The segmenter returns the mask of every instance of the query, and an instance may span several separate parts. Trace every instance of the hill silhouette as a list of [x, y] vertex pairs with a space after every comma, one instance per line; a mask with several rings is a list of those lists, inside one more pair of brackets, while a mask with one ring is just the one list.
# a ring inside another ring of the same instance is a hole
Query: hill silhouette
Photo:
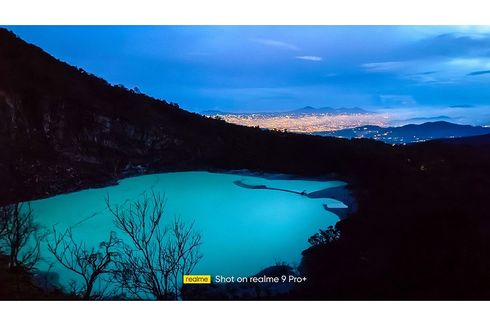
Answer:
[[23, 41], [7, 30], [0, 30], [0, 204], [39, 198], [90, 187], [108, 185], [125, 176], [143, 173], [195, 169], [218, 170], [243, 169], [317, 177], [330, 176], [346, 180], [358, 203], [358, 211], [336, 225], [341, 239], [312, 247], [304, 252], [300, 270], [309, 280], [289, 294], [277, 295], [274, 299], [490, 299], [490, 217], [487, 203], [490, 184], [490, 149], [489, 145], [473, 146], [436, 141], [406, 146], [394, 146], [367, 139], [351, 140], [268, 131], [229, 124], [185, 111], [177, 105], [110, 84], [96, 76], [57, 60], [40, 49]]
[[[358, 144], [330, 139], [312, 138], [299, 135], [283, 134], [232, 125], [180, 109], [178, 105], [137, 93], [120, 86], [114, 86], [95, 76], [57, 60], [37, 47], [26, 43], [5, 29], [0, 29], [0, 152], [0, 172], [4, 187], [0, 191], [1, 202], [49, 195], [109, 183], [123, 176], [144, 172], [191, 169], [234, 169], [241, 168], [277, 170], [281, 172], [296, 172], [312, 174], [327, 170], [318, 163], [323, 161], [334, 170], [337, 159], [328, 159], [357, 153], [349, 148]], [[312, 159], [314, 147], [323, 149]], [[366, 146], [380, 147], [374, 143]]]
[[409, 124], [397, 127], [383, 127], [370, 125], [327, 132], [317, 132], [318, 135], [342, 137], [347, 138], [364, 137], [379, 140], [393, 144], [407, 143], [430, 140], [433, 139], [466, 137], [482, 135], [490, 133], [490, 128], [480, 126], [464, 125], [456, 124], [444, 121], [436, 121], [432, 122], [427, 122], [420, 124]]

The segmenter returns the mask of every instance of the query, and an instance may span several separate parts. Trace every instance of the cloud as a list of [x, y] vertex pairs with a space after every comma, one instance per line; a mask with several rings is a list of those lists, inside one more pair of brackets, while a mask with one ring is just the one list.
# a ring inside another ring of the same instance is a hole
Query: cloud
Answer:
[[465, 58], [457, 57], [459, 58], [454, 58], [448, 61], [447, 63], [452, 66], [463, 68], [461, 69], [472, 68], [485, 67], [490, 66], [490, 61], [487, 59], [478, 58], [474, 57], [469, 58]]
[[434, 74], [438, 71], [424, 71], [426, 72], [422, 72], [414, 74], [415, 75], [429, 75]]
[[316, 56], [296, 56], [296, 59], [311, 61], [322, 61], [323, 59], [322, 57]]
[[381, 103], [381, 104], [386, 105], [403, 106], [412, 105], [416, 105], [417, 103], [413, 97], [414, 96], [408, 95], [387, 94], [385, 95], [379, 95], [379, 99]]
[[273, 47], [291, 50], [297, 51], [299, 49], [296, 45], [289, 43], [277, 40], [269, 39], [255, 39], [254, 41], [261, 44]]
[[399, 70], [405, 66], [406, 65], [402, 62], [396, 61], [391, 61], [387, 62], [375, 62], [362, 64], [361, 66], [365, 71], [370, 72], [386, 72], [395, 71]]
[[479, 75], [490, 74], [490, 70], [484, 70], [480, 71], [476, 71], [466, 74], [469, 76], [474, 76]]
[[452, 84], [460, 82], [464, 83], [466, 76], [474, 76], [486, 74], [490, 74], [490, 58], [486, 57], [451, 57], [449, 58], [437, 59], [431, 58], [424, 60], [389, 61], [381, 62], [374, 62], [362, 64], [361, 67], [366, 74], [390, 74], [395, 78], [406, 80], [413, 82], [420, 85], [425, 84]]
[[407, 52], [413, 52], [423, 56], [439, 56], [448, 57], [457, 56], [461, 57], [470, 56], [490, 56], [489, 48], [490, 46], [490, 34], [486, 33], [470, 32], [472, 33], [465, 32], [467, 33], [447, 33], [438, 35], [434, 37], [424, 39], [413, 45], [416, 47], [411, 51], [407, 49]]
[[402, 78], [420, 83], [435, 83], [439, 81], [439, 75], [440, 75], [438, 71], [423, 71], [425, 72], [410, 73], [406, 74], [400, 77]]

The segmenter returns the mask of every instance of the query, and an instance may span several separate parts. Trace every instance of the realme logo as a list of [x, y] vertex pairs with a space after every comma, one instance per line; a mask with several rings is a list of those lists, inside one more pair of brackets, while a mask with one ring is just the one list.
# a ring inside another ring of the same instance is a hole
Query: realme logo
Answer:
[[183, 283], [186, 284], [210, 284], [211, 282], [211, 275], [184, 275], [183, 278]]

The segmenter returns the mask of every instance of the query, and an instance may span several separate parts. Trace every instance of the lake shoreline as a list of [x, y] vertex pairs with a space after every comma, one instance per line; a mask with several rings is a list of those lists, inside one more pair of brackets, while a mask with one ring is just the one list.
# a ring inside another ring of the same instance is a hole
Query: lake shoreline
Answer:
[[[308, 238], [318, 231], [338, 222], [339, 218], [337, 214], [325, 211], [323, 204], [329, 201], [310, 199], [297, 194], [304, 190], [319, 196], [319, 189], [344, 183], [340, 182], [330, 183], [314, 181], [270, 181], [263, 178], [245, 177], [241, 175], [199, 171], [187, 172], [163, 173], [127, 178], [119, 181], [118, 186], [111, 186], [106, 189], [92, 190], [58, 196], [32, 203], [38, 221], [47, 227], [55, 225], [59, 230], [73, 228], [77, 237], [85, 240], [88, 246], [96, 246], [114, 230], [113, 220], [107, 213], [104, 197], [109, 195], [114, 206], [134, 200], [149, 188], [166, 195], [166, 217], [178, 216], [188, 223], [196, 223], [196, 227], [206, 240], [202, 248], [202, 253], [206, 258], [196, 272], [201, 273], [231, 275], [250, 275], [263, 267], [273, 264], [274, 259], [297, 263], [303, 250], [308, 248]], [[234, 183], [238, 178], [250, 184], [266, 184], [270, 187], [290, 189], [289, 193], [275, 191], [259, 192], [240, 188]], [[71, 276], [59, 266], [51, 271], [59, 273], [61, 284], [67, 284]], [[43, 252], [47, 253], [46, 246], [43, 242]], [[49, 261], [41, 265], [46, 268]], [[248, 257], [246, 260], [235, 257]]]
[[[337, 200], [345, 204], [348, 208], [330, 208], [325, 204], [323, 205], [324, 209], [338, 215], [340, 220], [347, 218], [349, 214], [354, 213], [357, 209], [357, 204], [352, 193], [348, 188], [349, 184], [342, 181], [345, 184], [326, 188], [320, 190], [308, 193], [268, 187], [265, 185], [249, 185], [240, 180], [233, 182], [238, 186], [254, 190], [265, 190], [284, 191], [314, 199], [321, 198], [329, 198]], [[255, 172], [247, 170], [234, 170], [227, 172], [230, 174], [257, 177], [272, 180], [300, 180], [323, 181], [328, 182], [339, 181], [338, 179], [328, 178], [308, 178], [285, 174], [279, 174]]]
[[345, 204], [348, 208], [328, 208], [327, 205], [323, 205], [324, 209], [337, 215], [340, 220], [347, 219], [349, 215], [357, 210], [358, 206], [351, 189], [351, 184], [344, 181], [340, 178], [336, 178], [334, 174], [325, 175], [317, 177], [283, 173], [278, 172], [276, 173], [260, 171], [255, 171], [247, 169], [234, 169], [230, 170], [214, 169], [178, 169], [180, 170], [169, 169], [164, 171], [151, 169], [145, 170], [130, 170], [119, 178], [114, 178], [101, 183], [99, 182], [92, 184], [88, 183], [80, 187], [72, 188], [65, 191], [37, 196], [23, 201], [27, 202], [46, 199], [54, 196], [70, 194], [86, 190], [103, 188], [117, 186], [124, 180], [138, 177], [164, 173], [197, 172], [218, 173], [249, 177], [258, 177], [270, 180], [291, 180], [320, 181], [327, 182], [340, 181], [345, 183], [345, 185], [332, 187], [327, 188], [307, 194], [306, 196], [310, 198], [330, 198], [340, 201]]

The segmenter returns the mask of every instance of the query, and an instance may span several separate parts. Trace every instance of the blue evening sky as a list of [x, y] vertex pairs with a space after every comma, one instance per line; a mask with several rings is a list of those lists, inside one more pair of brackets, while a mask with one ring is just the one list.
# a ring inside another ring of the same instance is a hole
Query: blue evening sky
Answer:
[[[490, 27], [465, 26], [197, 26], [80, 27], [52, 26], [14, 26], [9, 28], [25, 40], [39, 46], [56, 57], [99, 76], [114, 84], [123, 84], [130, 88], [137, 86], [143, 92], [155, 97], [179, 103], [181, 107], [193, 111], [214, 109], [228, 111], [272, 111], [293, 109], [305, 106], [355, 106], [385, 110], [407, 108], [423, 116], [429, 108], [445, 108], [457, 105], [482, 107], [490, 105]], [[463, 111], [471, 114], [472, 108], [467, 106]]]

